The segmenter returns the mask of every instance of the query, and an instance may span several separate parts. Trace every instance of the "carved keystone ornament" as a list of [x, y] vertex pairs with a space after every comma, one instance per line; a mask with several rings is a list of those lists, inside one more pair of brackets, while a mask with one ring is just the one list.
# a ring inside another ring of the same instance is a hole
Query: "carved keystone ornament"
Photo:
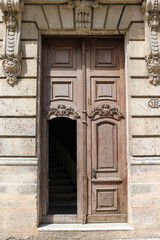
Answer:
[[99, 8], [103, 6], [97, 2], [99, 1], [93, 0], [70, 0], [67, 5], [63, 6], [66, 8], [72, 9], [75, 8], [76, 18], [76, 25], [77, 29], [88, 30], [90, 30], [91, 26], [91, 18], [92, 8]]
[[16, 83], [17, 82], [17, 78], [21, 71], [21, 62], [22, 56], [19, 51], [20, 39], [21, 19], [21, 15], [23, 6], [23, 2], [20, 0], [0, 0], [0, 7], [3, 13], [3, 21], [5, 25], [4, 40], [4, 51], [3, 55], [2, 55], [4, 59], [2, 64], [4, 73], [7, 79], [7, 82], [12, 85]]
[[50, 108], [45, 116], [46, 118], [51, 119], [55, 117], [68, 117], [72, 119], [76, 119], [80, 118], [80, 117], [77, 112], [76, 112], [74, 108], [69, 107], [65, 107], [67, 106], [60, 104], [62, 105], [58, 105], [57, 107]]
[[89, 116], [89, 118], [93, 119], [98, 115], [99, 117], [106, 118], [112, 118], [116, 120], [120, 120], [124, 118], [124, 117], [120, 111], [119, 112], [118, 108], [112, 107], [108, 104], [104, 104], [100, 107], [94, 108], [92, 112]]
[[146, 26], [145, 29], [146, 55], [146, 62], [150, 77], [150, 83], [154, 85], [157, 85], [160, 81], [160, 0], [145, 0], [143, 3], [142, 8], [145, 13], [145, 22]]

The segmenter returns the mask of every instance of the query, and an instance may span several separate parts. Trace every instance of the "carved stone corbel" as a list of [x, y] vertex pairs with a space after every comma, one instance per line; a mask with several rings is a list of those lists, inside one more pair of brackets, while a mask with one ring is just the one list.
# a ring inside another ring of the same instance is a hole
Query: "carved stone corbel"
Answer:
[[64, 7], [67, 8], [71, 9], [75, 8], [75, 13], [76, 25], [77, 29], [86, 30], [90, 30], [91, 26], [92, 8], [97, 8], [101, 7], [101, 4], [97, 3], [99, 2], [95, 0], [90, 0], [86, 1], [82, 0], [69, 0], [68, 4]]
[[64, 106], [66, 105], [61, 104], [56, 107], [50, 108], [46, 114], [45, 115], [46, 118], [51, 119], [57, 117], [68, 117], [72, 119], [76, 119], [80, 118], [80, 117], [77, 112], [76, 112], [74, 108], [68, 107]]
[[143, 12], [145, 13], [145, 32], [146, 52], [146, 57], [145, 55], [148, 71], [149, 71], [150, 79], [150, 83], [154, 85], [157, 85], [160, 81], [160, 0], [145, 0], [142, 5]]
[[21, 62], [22, 56], [19, 49], [20, 49], [20, 37], [21, 23], [21, 19], [23, 4], [22, 0], [0, 0], [0, 7], [2, 11], [3, 15], [3, 21], [5, 26], [4, 29], [4, 40], [3, 38], [4, 44], [4, 50], [3, 55], [2, 55], [4, 59], [2, 64], [4, 73], [7, 79], [7, 82], [12, 85], [16, 83], [17, 82], [17, 78], [21, 71]]

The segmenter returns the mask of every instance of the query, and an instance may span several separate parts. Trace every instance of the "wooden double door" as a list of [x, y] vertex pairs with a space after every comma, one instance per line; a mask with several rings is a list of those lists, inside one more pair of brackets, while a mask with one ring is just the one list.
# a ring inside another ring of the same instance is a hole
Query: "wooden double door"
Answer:
[[47, 131], [47, 122], [54, 118], [63, 117], [71, 118], [77, 122], [77, 214], [75, 218], [77, 222], [125, 222], [127, 219], [127, 178], [126, 155], [126, 135], [125, 90], [124, 67], [124, 57], [123, 38], [60, 38], [43, 38], [43, 73], [42, 77], [43, 111], [43, 133], [42, 146], [43, 150], [42, 159], [42, 203], [43, 215], [47, 215], [48, 198], [47, 177], [47, 148], [48, 144]]

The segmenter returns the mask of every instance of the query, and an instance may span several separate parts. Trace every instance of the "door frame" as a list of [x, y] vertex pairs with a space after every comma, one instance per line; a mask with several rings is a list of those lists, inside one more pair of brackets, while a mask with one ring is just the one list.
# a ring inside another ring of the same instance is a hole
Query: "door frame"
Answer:
[[[80, 207], [82, 214], [77, 213], [76, 215], [60, 215], [62, 216], [47, 215], [48, 201], [48, 145], [48, 120], [44, 118], [44, 113], [41, 105], [41, 121], [42, 125], [41, 138], [41, 142], [42, 146], [46, 146], [44, 151], [41, 147], [41, 158], [40, 167], [41, 171], [40, 178], [40, 198], [41, 210], [40, 212], [42, 216], [42, 222], [53, 223], [61, 223], [64, 221], [67, 223], [87, 223], [87, 218], [86, 218], [88, 210], [87, 201], [88, 190], [87, 175], [87, 164], [88, 166], [87, 159], [87, 123], [86, 100], [86, 95], [84, 94], [83, 104], [82, 119], [78, 119], [77, 120], [77, 136], [78, 134], [78, 126], [81, 122], [80, 121], [82, 120], [83, 126], [83, 144], [85, 147], [83, 150], [83, 164], [79, 167], [83, 169], [83, 182], [81, 182], [83, 191], [83, 200]], [[121, 38], [125, 38], [122, 36], [90, 36], [92, 35], [86, 36], [74, 36], [70, 35], [64, 36], [56, 35], [52, 36], [48, 36], [44, 35], [42, 39], [50, 38], [54, 39], [58, 38], [77, 39], [82, 39], [82, 68], [84, 67], [85, 69], [86, 56], [85, 43], [85, 39], [92, 38], [97, 38], [104, 39], [108, 38], [110, 39]], [[83, 91], [87, 91], [86, 86], [86, 70], [84, 69], [83, 72], [84, 76], [83, 87]], [[47, 65], [46, 65], [40, 68], [43, 69], [42, 74], [42, 79], [46, 79], [45, 73], [47, 69]], [[43, 44], [42, 45], [43, 52], [48, 47]], [[47, 94], [43, 97], [45, 100], [50, 90], [47, 88]], [[43, 62], [47, 63], [47, 57], [42, 56], [44, 58]], [[77, 180], [77, 200], [78, 198], [78, 178]], [[78, 163], [78, 158], [77, 161], [77, 168], [79, 168]], [[41, 92], [44, 84], [42, 83]], [[77, 138], [77, 147], [79, 144]], [[126, 123], [126, 130], [127, 128], [127, 121]], [[78, 154], [78, 148], [77, 150], [77, 156]], [[126, 151], [127, 153], [127, 146]], [[127, 157], [126, 162], [127, 164]], [[42, 97], [42, 91], [41, 94]], [[78, 207], [78, 201], [77, 204]], [[125, 107], [126, 109], [126, 104]]]

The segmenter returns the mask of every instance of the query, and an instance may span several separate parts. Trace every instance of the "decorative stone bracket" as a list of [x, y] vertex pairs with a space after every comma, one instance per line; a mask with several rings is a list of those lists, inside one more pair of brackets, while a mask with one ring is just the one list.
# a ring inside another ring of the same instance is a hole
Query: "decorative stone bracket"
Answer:
[[76, 18], [76, 25], [77, 29], [88, 30], [90, 30], [91, 26], [91, 13], [92, 8], [99, 8], [103, 6], [97, 2], [99, 1], [93, 0], [86, 1], [80, 0], [69, 0], [68, 4], [63, 7], [71, 9], [75, 8]]
[[13, 85], [17, 82], [17, 78], [21, 71], [21, 63], [22, 55], [21, 55], [19, 50], [20, 46], [20, 37], [21, 23], [21, 19], [23, 4], [22, 0], [0, 0], [0, 7], [3, 13], [3, 21], [5, 25], [4, 38], [4, 50], [3, 57], [4, 59], [2, 64], [3, 66], [3, 70], [9, 84]]
[[157, 85], [160, 81], [160, 0], [144, 0], [143, 4], [142, 5], [142, 9], [145, 14], [145, 31], [146, 51], [146, 62], [150, 77], [150, 83], [154, 85]]
[[104, 104], [100, 107], [94, 108], [92, 112], [89, 116], [90, 119], [91, 117], [92, 121], [97, 115], [102, 118], [112, 118], [116, 120], [120, 120], [124, 118], [124, 117], [120, 111], [119, 112], [118, 108], [112, 107], [108, 104]]
[[61, 104], [56, 107], [50, 108], [45, 116], [46, 118], [51, 119], [57, 117], [68, 117], [72, 119], [76, 119], [80, 118], [80, 117], [77, 112], [76, 112], [74, 108], [68, 107], [67, 107], [64, 105]]

